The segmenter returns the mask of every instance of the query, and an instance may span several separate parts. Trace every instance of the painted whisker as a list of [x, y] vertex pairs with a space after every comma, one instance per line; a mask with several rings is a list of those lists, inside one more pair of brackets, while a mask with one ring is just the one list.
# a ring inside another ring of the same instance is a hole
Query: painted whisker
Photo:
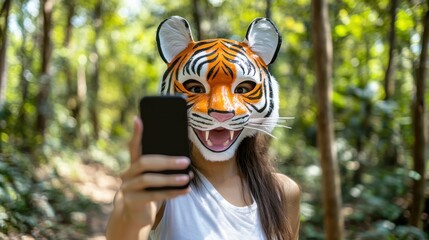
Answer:
[[259, 125], [275, 126], [278, 125], [286, 125], [285, 123], [281, 122], [249, 122], [246, 124]]
[[261, 119], [268, 120], [272, 119], [279, 120], [277, 119], [291, 120], [296, 118], [294, 117], [269, 117], [267, 118], [250, 118], [253, 119]]
[[278, 138], [268, 132], [262, 129], [252, 127], [246, 126], [243, 127], [246, 128], [255, 130], [260, 131], [274, 138], [275, 139], [276, 139]]
[[292, 127], [284, 125], [278, 124], [258, 124], [250, 123], [247, 125], [255, 126], [270, 127], [280, 127], [290, 129], [292, 129]]
[[249, 122], [285, 122], [288, 120], [284, 119], [267, 119], [269, 120], [263, 119], [249, 119]]
[[262, 123], [266, 123], [264, 122], [269, 123], [275, 123], [279, 122], [284, 123], [288, 121], [286, 120], [250, 120], [247, 122]]

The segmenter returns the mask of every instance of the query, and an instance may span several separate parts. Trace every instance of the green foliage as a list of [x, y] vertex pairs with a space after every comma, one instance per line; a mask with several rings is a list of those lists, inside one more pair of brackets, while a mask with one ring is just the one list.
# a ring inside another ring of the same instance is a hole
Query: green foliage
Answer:
[[359, 234], [356, 237], [356, 239], [361, 240], [385, 239], [393, 240], [400, 239], [421, 240], [425, 240], [428, 236], [419, 229], [415, 227], [409, 226], [401, 226], [397, 227], [394, 223], [385, 220], [383, 221], [379, 221], [374, 224], [374, 230]]
[[61, 225], [73, 223], [71, 217], [74, 212], [83, 212], [91, 208], [97, 208], [94, 204], [78, 193], [70, 184], [61, 181], [55, 171], [49, 171], [47, 167], [39, 168], [35, 168], [33, 159], [27, 155], [15, 152], [14, 155], [8, 156], [2, 155], [0, 158], [0, 232], [4, 234], [9, 235], [16, 233], [22, 233], [31, 235], [37, 238], [52, 238], [58, 235]]

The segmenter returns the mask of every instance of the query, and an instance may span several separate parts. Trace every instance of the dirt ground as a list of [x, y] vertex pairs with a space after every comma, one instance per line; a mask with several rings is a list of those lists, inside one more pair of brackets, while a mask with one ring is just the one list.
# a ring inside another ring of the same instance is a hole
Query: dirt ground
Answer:
[[78, 177], [73, 180], [74, 185], [79, 189], [81, 193], [100, 206], [101, 211], [92, 210], [84, 215], [76, 216], [76, 218], [81, 218], [85, 223], [87, 227], [87, 239], [94, 240], [105, 240], [105, 230], [109, 216], [113, 208], [112, 201], [114, 196], [120, 185], [120, 179], [101, 165], [92, 163], [88, 164], [78, 164], [79, 172]]

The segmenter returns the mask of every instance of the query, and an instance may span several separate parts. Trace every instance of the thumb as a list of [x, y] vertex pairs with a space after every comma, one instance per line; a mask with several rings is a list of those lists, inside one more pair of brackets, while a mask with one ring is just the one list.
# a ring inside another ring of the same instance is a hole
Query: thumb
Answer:
[[141, 154], [141, 144], [143, 129], [143, 124], [140, 118], [136, 116], [137, 117], [134, 117], [133, 129], [134, 127], [133, 134], [133, 135], [129, 143], [129, 149], [131, 163], [136, 161], [140, 158]]

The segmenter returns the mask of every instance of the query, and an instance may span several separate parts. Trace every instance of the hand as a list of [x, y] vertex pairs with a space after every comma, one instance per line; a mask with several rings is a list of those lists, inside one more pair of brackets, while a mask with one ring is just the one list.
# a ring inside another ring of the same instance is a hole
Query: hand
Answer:
[[189, 187], [185, 189], [175, 190], [147, 191], [143, 189], [150, 187], [177, 186], [182, 186], [186, 184], [190, 181], [190, 176], [186, 174], [174, 174], [170, 175], [154, 173], [142, 173], [148, 171], [173, 170], [180, 170], [185, 169], [190, 165], [190, 160], [185, 157], [174, 157], [162, 155], [141, 155], [141, 142], [143, 129], [143, 125], [140, 119], [136, 117], [134, 121], [134, 133], [129, 145], [129, 149], [131, 161], [129, 168], [122, 174], [122, 185], [116, 202], [121, 202], [123, 205], [123, 210], [126, 217], [132, 222], [141, 226], [150, 225], [154, 223], [156, 214], [164, 201], [187, 193], [190, 191]]

